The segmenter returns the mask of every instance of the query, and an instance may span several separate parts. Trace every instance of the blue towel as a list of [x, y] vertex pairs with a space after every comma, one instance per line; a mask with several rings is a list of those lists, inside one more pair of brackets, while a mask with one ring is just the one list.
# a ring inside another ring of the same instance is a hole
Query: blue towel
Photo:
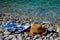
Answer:
[[16, 29], [16, 33], [23, 33], [30, 29], [31, 26], [29, 25], [21, 25], [20, 27]]
[[11, 24], [4, 25], [3, 24], [2, 29], [7, 29], [5, 28], [10, 29], [13, 27], [14, 29], [17, 25], [15, 23], [11, 23]]
[[8, 28], [10, 33], [11, 31], [11, 33], [16, 31], [16, 33], [23, 33], [27, 31], [27, 29], [28, 31], [31, 26], [29, 25], [22, 25], [19, 27], [17, 27], [18, 25], [14, 23], [11, 23], [3, 26], [2, 27], [3, 30], [7, 28], [7, 30]]

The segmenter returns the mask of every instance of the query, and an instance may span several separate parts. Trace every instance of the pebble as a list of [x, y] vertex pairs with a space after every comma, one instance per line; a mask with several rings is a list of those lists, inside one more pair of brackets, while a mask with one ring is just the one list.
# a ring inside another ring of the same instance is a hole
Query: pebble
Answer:
[[0, 33], [0, 40], [2, 40], [2, 33]]
[[22, 38], [21, 34], [18, 34], [17, 38], [18, 40], [22, 40]]

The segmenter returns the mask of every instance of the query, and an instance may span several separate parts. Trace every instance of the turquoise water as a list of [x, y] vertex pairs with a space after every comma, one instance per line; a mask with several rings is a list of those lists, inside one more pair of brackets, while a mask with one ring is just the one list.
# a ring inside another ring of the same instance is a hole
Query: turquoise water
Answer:
[[57, 19], [60, 20], [60, 0], [0, 0], [0, 12], [4, 13], [8, 12], [12, 12], [22, 14], [26, 13], [25, 14], [33, 15], [39, 17], [45, 17], [43, 18], [47, 20], [47, 18], [50, 18], [51, 20], [55, 20], [56, 22]]
[[18, 7], [16, 8], [20, 7], [18, 8], [23, 7], [32, 7], [41, 6], [46, 8], [50, 8], [54, 9], [55, 8], [59, 8], [60, 10], [60, 0], [0, 0], [0, 8], [5, 8], [3, 7], [8, 8], [14, 8]]
[[41, 5], [39, 6], [53, 6], [60, 7], [60, 0], [0, 0], [0, 3], [7, 3], [4, 5], [8, 5], [11, 4], [12, 5], [14, 3], [24, 5], [28, 5], [37, 6]]

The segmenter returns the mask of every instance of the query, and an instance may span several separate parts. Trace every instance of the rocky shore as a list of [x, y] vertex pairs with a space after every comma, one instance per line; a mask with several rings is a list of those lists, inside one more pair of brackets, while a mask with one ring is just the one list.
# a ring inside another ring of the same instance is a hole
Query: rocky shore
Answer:
[[[10, 14], [0, 14], [0, 28], [1, 30], [0, 31], [2, 31], [2, 33], [0, 37], [1, 39], [0, 40], [60, 40], [60, 33], [55, 31], [57, 30], [57, 26], [57, 25], [59, 25], [49, 21], [41, 21], [37, 19], [34, 19], [34, 17], [30, 17], [20, 16], [14, 16]], [[35, 35], [27, 34], [26, 32], [17, 34], [16, 33], [14, 34], [15, 33], [11, 34], [7, 35], [8, 36], [4, 35], [3, 34], [4, 30], [1, 29], [3, 25], [10, 23], [14, 23], [18, 24], [27, 23], [28, 22], [30, 24], [35, 23], [33, 22], [37, 22], [40, 23], [48, 29], [50, 33], [45, 36], [39, 35], [41, 34]]]

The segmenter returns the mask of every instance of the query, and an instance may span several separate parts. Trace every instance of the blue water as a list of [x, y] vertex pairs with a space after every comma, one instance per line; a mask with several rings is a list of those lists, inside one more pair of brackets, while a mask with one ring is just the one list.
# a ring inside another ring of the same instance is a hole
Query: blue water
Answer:
[[[42, 17], [46, 17], [42, 19], [45, 20], [46, 19], [47, 21], [50, 17], [50, 19], [55, 21], [59, 20], [60, 20], [60, 0], [0, 0], [0, 12], [3, 13], [9, 12], [7, 13], [12, 12], [19, 14], [17, 13], [22, 14], [20, 13], [25, 14], [23, 13], [31, 15], [32, 14], [33, 15], [41, 18]], [[58, 21], [58, 22], [59, 22], [60, 21]]]

